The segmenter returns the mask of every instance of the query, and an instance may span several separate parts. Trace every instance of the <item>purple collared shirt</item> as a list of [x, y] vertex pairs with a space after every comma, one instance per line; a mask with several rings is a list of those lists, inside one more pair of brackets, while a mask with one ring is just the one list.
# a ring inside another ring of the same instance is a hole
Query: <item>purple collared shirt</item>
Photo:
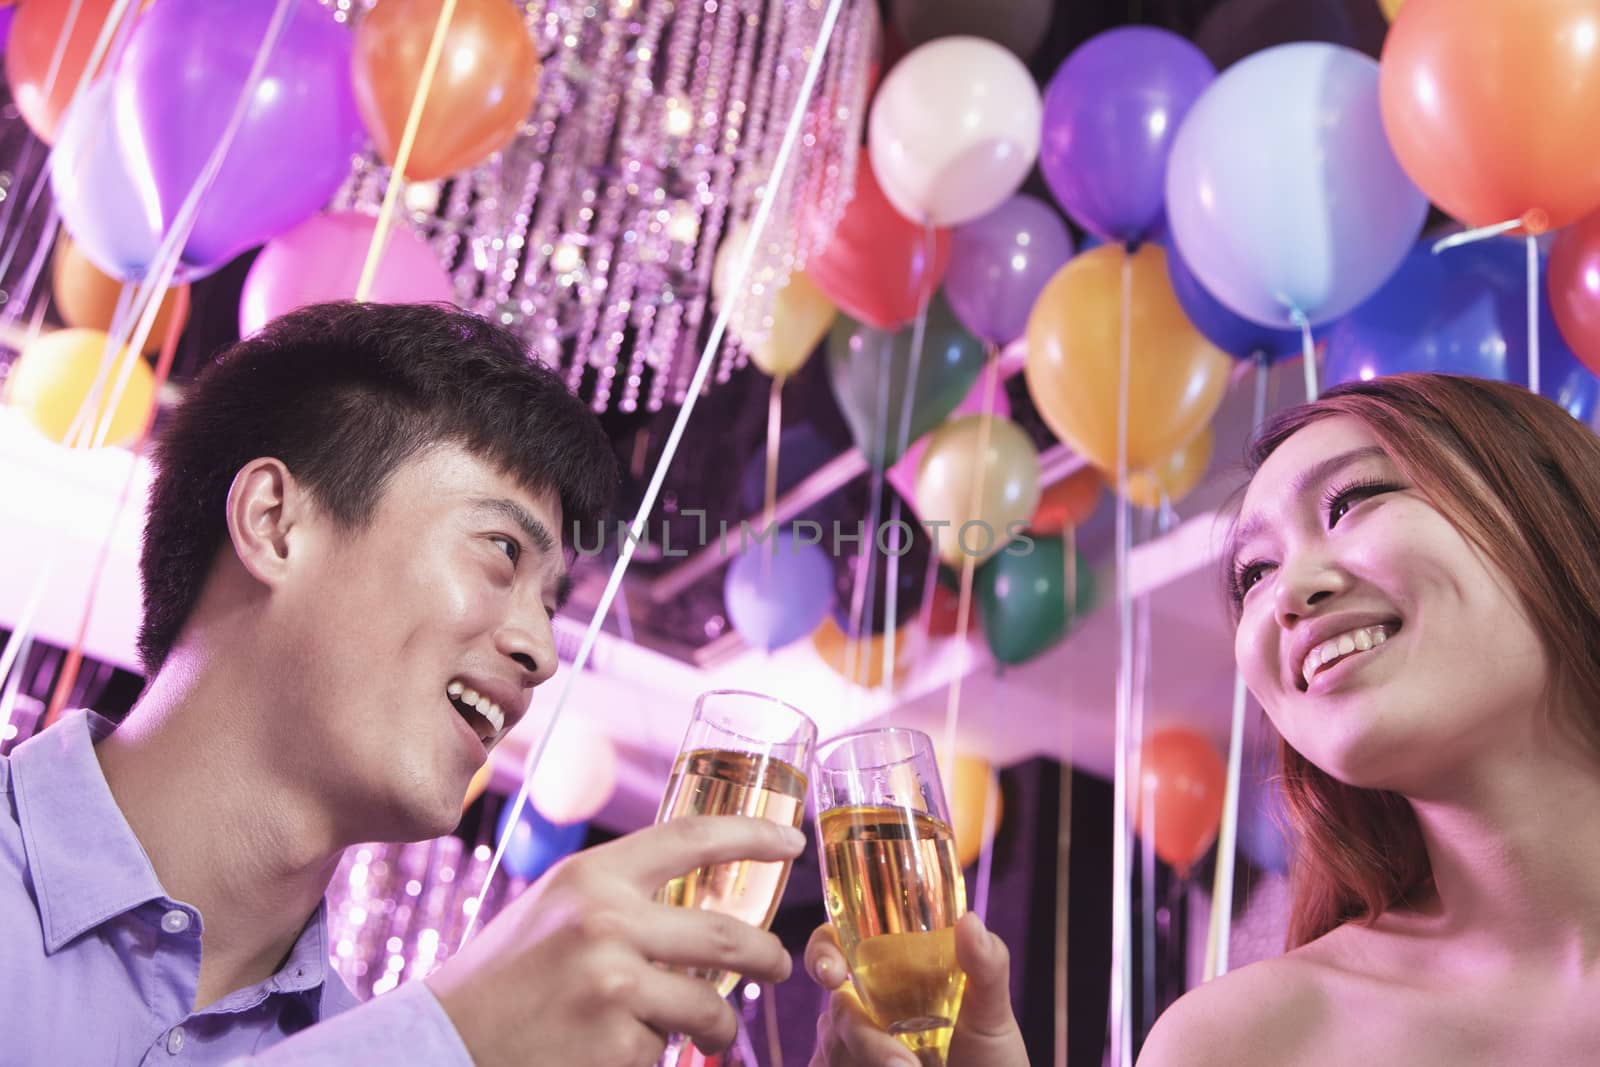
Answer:
[[471, 1059], [446, 1014], [424, 984], [416, 980], [361, 1005], [329, 964], [326, 904], [312, 916], [280, 971], [262, 983], [232, 993], [198, 1012], [192, 1011], [199, 976], [202, 918], [196, 908], [168, 897], [106, 784], [92, 746], [113, 728], [107, 720], [77, 710], [0, 758], [0, 1006], [0, 1064], [345, 1064], [359, 1062], [470, 1065]]

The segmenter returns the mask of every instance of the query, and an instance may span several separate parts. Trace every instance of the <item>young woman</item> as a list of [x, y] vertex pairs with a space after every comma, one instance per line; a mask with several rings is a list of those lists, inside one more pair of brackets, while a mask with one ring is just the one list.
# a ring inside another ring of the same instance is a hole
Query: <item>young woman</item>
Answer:
[[[1144, 1065], [1405, 1063], [1454, 1065], [1587, 1061], [1600, 1043], [1600, 810], [1600, 441], [1555, 405], [1514, 386], [1461, 377], [1404, 375], [1341, 387], [1281, 416], [1262, 431], [1250, 457], [1251, 476], [1226, 560], [1236, 619], [1236, 659], [1281, 737], [1282, 774], [1297, 839], [1289, 952], [1193, 990], [1164, 1015], [1142, 1048]], [[841, 1007], [820, 1062], [875, 1062], [850, 1053], [875, 1038]], [[1016, 1067], [1026, 1061], [1013, 1047], [951, 1067]], [[807, 956], [814, 975], [831, 953], [821, 937]]]

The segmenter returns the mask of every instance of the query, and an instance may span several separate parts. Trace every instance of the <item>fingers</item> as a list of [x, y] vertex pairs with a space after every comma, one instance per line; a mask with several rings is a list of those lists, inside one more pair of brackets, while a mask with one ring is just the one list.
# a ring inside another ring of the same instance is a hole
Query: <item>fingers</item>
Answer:
[[737, 1033], [738, 1017], [729, 1003], [718, 995], [716, 988], [709, 981], [675, 971], [649, 967], [646, 974], [640, 979], [635, 1001], [636, 1018], [663, 1034], [677, 1033], [688, 1037], [703, 1053], [716, 1054], [731, 1045]]
[[673, 966], [731, 972], [762, 981], [777, 983], [788, 979], [794, 963], [778, 937], [743, 921], [719, 913], [652, 903], [638, 908], [628, 920], [630, 940], [647, 959]]
[[838, 942], [836, 932], [831, 924], [824, 924], [814, 931], [805, 949], [804, 960], [807, 972], [818, 985], [827, 990], [836, 989], [848, 979], [848, 965]]
[[870, 1018], [851, 987], [846, 986], [831, 994], [827, 1011], [818, 1028], [818, 1060], [829, 1067], [917, 1067], [917, 1061], [900, 1041], [887, 1033]]
[[957, 1024], [957, 1031], [987, 1038], [1009, 1037], [1018, 1031], [1009, 993], [1010, 962], [1008, 949], [999, 938], [987, 930], [977, 913], [968, 912], [958, 921], [956, 929], [956, 961], [968, 977]]
[[606, 850], [607, 862], [646, 893], [653, 893], [667, 881], [707, 865], [742, 860], [772, 862], [792, 860], [804, 849], [805, 837], [801, 831], [766, 820], [742, 816], [687, 816], [650, 827], [590, 851]]

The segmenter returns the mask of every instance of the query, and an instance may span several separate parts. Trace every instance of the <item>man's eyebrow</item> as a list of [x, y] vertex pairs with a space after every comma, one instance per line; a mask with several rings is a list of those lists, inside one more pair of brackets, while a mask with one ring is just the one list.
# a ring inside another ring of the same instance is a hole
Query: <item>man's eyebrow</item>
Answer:
[[[1344, 452], [1324, 459], [1305, 469], [1294, 480], [1289, 489], [1290, 497], [1299, 498], [1311, 487], [1321, 484], [1343, 469], [1363, 461], [1374, 458], [1389, 459], [1388, 453], [1378, 445], [1370, 445]], [[1267, 522], [1258, 514], [1250, 516], [1239, 523], [1229, 537], [1225, 558], [1230, 562], [1236, 558], [1239, 546], [1262, 534]]]
[[477, 498], [470, 502], [475, 510], [497, 515], [515, 524], [529, 541], [543, 553], [555, 552], [556, 540], [547, 526], [515, 501], [505, 498]]

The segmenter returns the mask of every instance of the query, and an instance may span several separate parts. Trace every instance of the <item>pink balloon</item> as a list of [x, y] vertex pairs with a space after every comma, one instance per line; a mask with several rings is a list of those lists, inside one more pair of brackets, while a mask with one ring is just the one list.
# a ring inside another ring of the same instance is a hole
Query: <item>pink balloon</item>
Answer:
[[[925, 435], [910, 446], [902, 457], [886, 472], [890, 484], [915, 507], [915, 485], [919, 465], [931, 435]], [[945, 421], [949, 421], [967, 415], [981, 415], [984, 410], [984, 387], [992, 378], [986, 371], [981, 373], [967, 395]], [[991, 409], [994, 417], [1010, 418], [1011, 410], [1004, 386], [1004, 381], [995, 376]]]
[[[354, 298], [376, 226], [376, 219], [357, 212], [316, 215], [266, 243], [247, 275], [240, 300], [239, 322], [241, 336], [247, 336], [278, 316], [308, 304]], [[453, 302], [451, 281], [431, 248], [414, 232], [399, 226], [392, 228], [368, 300], [383, 303]]]

